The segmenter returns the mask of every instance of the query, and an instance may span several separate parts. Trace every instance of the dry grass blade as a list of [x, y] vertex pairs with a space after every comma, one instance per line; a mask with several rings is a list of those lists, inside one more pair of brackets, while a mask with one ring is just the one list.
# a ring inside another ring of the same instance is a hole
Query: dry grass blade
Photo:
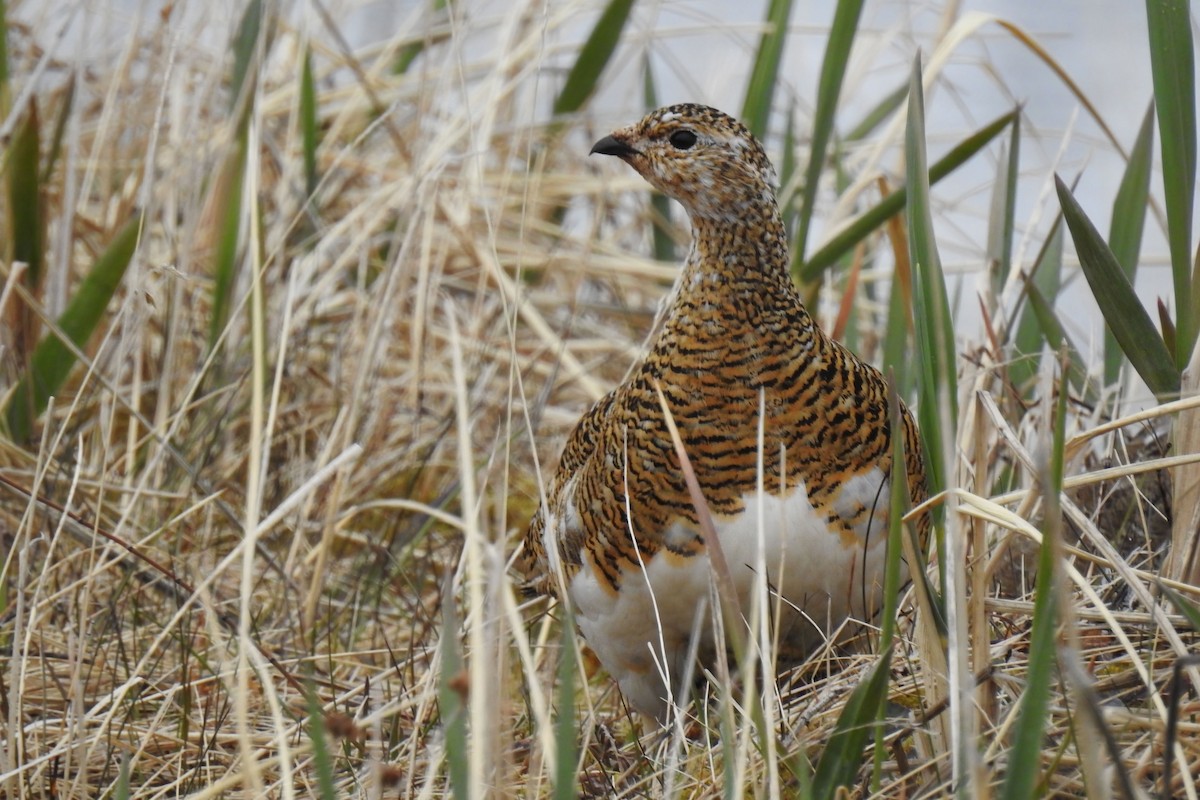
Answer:
[[[784, 797], [822, 791], [894, 798], [949, 794], [965, 753], [981, 739], [978, 788], [994, 788], [1013, 755], [1013, 735], [1031, 676], [1031, 634], [1041, 612], [1030, 589], [1046, 511], [1033, 444], [1047, 437], [1035, 381], [1013, 392], [1006, 367], [1014, 307], [976, 344], [964, 330], [951, 358], [973, 398], [956, 423], [932, 422], [956, 448], [944, 461], [950, 490], [930, 501], [970, 535], [942, 566], [965, 587], [972, 663], [951, 665], [934, 564], [925, 576], [911, 535], [899, 539], [913, 581], [894, 611], [775, 675], [769, 576], [723, 620], [709, 595], [693, 600], [719, 637], [747, 636], [742, 652], [682, 691], [704, 690], [667, 732], [631, 715], [558, 604], [527, 600], [512, 567], [518, 539], [545, 490], [538, 482], [582, 410], [621, 380], [639, 354], [686, 242], [637, 177], [599, 171], [585, 154], [599, 124], [631, 120], [660, 98], [738, 105], [756, 59], [783, 58], [754, 100], [790, 115], [765, 142], [786, 177], [785, 203], [810, 162], [812, 286], [834, 262], [853, 269], [845, 297], [818, 296], [810, 308], [822, 321], [837, 313], [847, 344], [894, 366], [901, 399], [931, 351], [909, 345], [914, 290], [939, 250], [952, 287], [960, 265], [983, 263], [983, 246], [950, 244], [960, 211], [986, 217], [986, 197], [945, 180], [904, 219], [908, 187], [896, 172], [908, 90], [896, 91], [894, 63], [928, 51], [929, 148], [946, 156], [923, 171], [931, 182], [995, 152], [1016, 114], [944, 128], [943, 98], [960, 96], [961, 62], [982, 63], [968, 46], [998, 21], [948, 6], [938, 33], [881, 26], [871, 4], [843, 4], [828, 52], [843, 89], [824, 83], [819, 121], [811, 85], [785, 68], [812, 33], [784, 19], [719, 26], [690, 4], [645, 8], [628, 0], [576, 0], [532, 6], [429, 0], [398, 16], [358, 0], [282, 13], [278, 4], [176, 5], [119, 18], [64, 2], [0, 3], [0, 104], [4, 225], [26, 237], [1, 236], [0, 315], [26, 308], [42, 332], [22, 345], [0, 324], [0, 381], [8, 413], [42, 347], [61, 350], [25, 423], [29, 438], [0, 437], [0, 796], [11, 797], [484, 797]], [[1085, 672], [1047, 687], [1044, 740], [1025, 764], [1049, 794], [1082, 797], [1096, 783], [1084, 751], [1122, 763], [1135, 790], [1196, 798], [1197, 725], [1188, 718], [1199, 634], [1157, 594], [1172, 509], [1170, 482], [1200, 458], [1184, 437], [1169, 451], [1160, 440], [1200, 405], [1194, 396], [1144, 409], [1104, 394], [1095, 407], [1068, 384], [1060, 573], [1079, 639], [1062, 663]], [[1050, 184], [1034, 162], [1052, 128], [1031, 101], [1019, 130], [1021, 165], [995, 220], [996, 254], [1010, 253], [1013, 274], [1032, 272], [1025, 252], [1038, 251], [1045, 311], [1053, 310], [1057, 244], [1037, 245], [1048, 217], [1017, 223], [1007, 211]], [[1087, 99], [1053, 41], [1007, 26], [1003, 35], [1065, 97]], [[1138, 209], [1154, 131], [1146, 124], [1131, 152], [1121, 208]], [[983, 65], [1010, 98], [1030, 96], [1017, 72], [997, 68], [984, 41]], [[949, 720], [968, 704], [981, 737], [952, 743]], [[1092, 746], [1075, 748], [1072, 714], [1092, 714]], [[691, 62], [687, 48], [713, 34], [721, 49]], [[1196, 603], [1196, 588], [1164, 577], [1161, 584]], [[728, 565], [714, 565], [714, 587], [728, 583]], [[1111, 244], [1132, 253], [1132, 229]], [[890, 585], [909, 578], [893, 559]], [[838, 192], [829, 218], [820, 198]]]

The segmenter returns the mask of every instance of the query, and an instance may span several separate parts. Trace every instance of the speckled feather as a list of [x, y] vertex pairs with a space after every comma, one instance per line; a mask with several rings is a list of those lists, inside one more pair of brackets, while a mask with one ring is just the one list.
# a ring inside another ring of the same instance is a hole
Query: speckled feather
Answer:
[[[525, 537], [521, 564], [533, 589], [557, 593], [559, 565], [585, 637], [636, 707], [665, 718], [667, 687], [649, 652], [665, 646], [667, 667], [681, 672], [692, 619], [665, 619], [662, 599], [657, 614], [618, 602], [622, 594], [649, 598], [678, 590], [697, 592], [696, 576], [707, 572], [682, 567], [706, 554], [696, 515], [653, 385], [660, 384], [726, 551], [740, 549], [725, 535], [754, 536], [738, 525], [757, 493], [760, 393], [765, 395], [763, 469], [765, 489], [782, 502], [793, 497], [808, 520], [779, 530], [782, 571], [791, 562], [795, 580], [780, 585], [787, 601], [810, 618], [831, 609], [816, 630], [780, 636], [784, 664], [800, 657], [848, 614], [872, 615], [879, 605], [877, 585], [868, 601], [863, 582], [881, 582], [891, 438], [885, 383], [880, 373], [830, 338], [813, 322], [789, 277], [787, 243], [774, 192], [775, 174], [760, 144], [742, 124], [713, 108], [687, 104], [664, 108], [598, 142], [593, 151], [620, 157], [663, 193], [679, 201], [689, 214], [694, 240], [657, 339], [635, 374], [591, 407], [571, 433], [541, 509], [534, 515]], [[904, 408], [903, 424], [910, 495], [919, 502], [926, 494], [920, 443], [912, 415]], [[831, 558], [827, 567], [847, 573], [830, 580], [818, 564], [801, 563], [836, 540], [849, 556]], [[743, 577], [739, 592], [748, 594], [753, 564], [731, 564]], [[701, 595], [682, 605], [689, 610], [706, 598]], [[641, 614], [644, 621], [611, 618]]]

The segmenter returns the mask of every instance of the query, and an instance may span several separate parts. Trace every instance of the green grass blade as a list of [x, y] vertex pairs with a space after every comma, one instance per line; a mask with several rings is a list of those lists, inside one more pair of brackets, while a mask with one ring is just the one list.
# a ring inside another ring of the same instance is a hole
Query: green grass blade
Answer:
[[[429, 38], [419, 41], [414, 41], [401, 49], [392, 68], [393, 75], [402, 75], [406, 73], [411, 65], [424, 50]], [[448, 4], [447, 0], [432, 0], [431, 7], [434, 12], [440, 12], [446, 8]]]
[[[1136, 271], [1147, 211], [1153, 153], [1154, 109], [1152, 105], [1147, 111], [1133, 147], [1114, 202], [1108, 243], [1129, 284], [1135, 285]], [[1114, 384], [1119, 378], [1123, 355], [1110, 330], [1106, 329], [1104, 335], [1104, 382], [1106, 386]]]
[[[956, 347], [944, 277], [933, 231], [926, 155], [923, 95], [919, 58], [914, 61], [909, 94], [908, 123], [905, 140], [909, 242], [909, 259], [914, 272], [914, 316], [918, 361], [919, 413], [921, 431], [925, 443], [930, 494], [938, 492], [947, 486], [950, 465], [944, 462], [946, 437], [953, 438], [957, 418]], [[942, 413], [948, 411], [949, 429], [945, 428]]]
[[786, 234], [793, 247], [793, 261], [797, 258], [795, 254], [795, 236], [798, 229], [799, 215], [795, 192], [790, 190], [796, 173], [797, 165], [796, 153], [797, 147], [797, 139], [795, 122], [796, 114], [796, 107], [794, 102], [789, 109], [785, 124], [781, 157], [779, 161], [780, 208], [783, 216]]
[[114, 800], [129, 800], [132, 796], [130, 773], [129, 759], [128, 755], [123, 755], [120, 760], [118, 775], [113, 792], [113, 796]]
[[[1167, 695], [1173, 699], [1169, 708], [1165, 740], [1163, 745], [1162, 798], [1169, 798], [1173, 796], [1169, 789], [1173, 778], [1178, 722], [1185, 693], [1183, 675], [1183, 670], [1200, 665], [1200, 654], [1192, 653], [1177, 659], [1172, 669], [1172, 676]], [[1158, 587], [1186, 620], [1193, 630], [1200, 631], [1200, 609], [1184, 597], [1168, 587], [1160, 581]]]
[[1058, 549], [1062, 523], [1060, 503], [1063, 475], [1063, 449], [1068, 391], [1060, 385], [1055, 411], [1050, 461], [1040, 478], [1045, 507], [1042, 542], [1036, 579], [1033, 617], [1028, 656], [1029, 664], [1018, 717], [1013, 732], [1013, 744], [1001, 793], [1002, 800], [1022, 800], [1041, 795], [1034, 789], [1041, 774], [1041, 752], [1046, 728], [1050, 694], [1056, 660], [1057, 633], [1059, 626], [1059, 598], [1055, 573], [1058, 568]]
[[576, 787], [576, 771], [578, 743], [580, 739], [575, 716], [575, 680], [578, 668], [575, 656], [575, 625], [568, 609], [563, 619], [557, 680], [557, 713], [555, 724], [556, 755], [553, 800], [574, 800], [578, 795]]
[[[127, 223], [97, 260], [78, 288], [58, 322], [58, 329], [78, 348], [83, 348], [104, 315], [108, 304], [121, 282], [135, 251], [141, 229], [140, 216]], [[34, 420], [45, 408], [49, 398], [58, 391], [76, 360], [74, 352], [56, 335], [50, 335], [38, 343], [30, 361], [29, 370], [15, 389], [6, 411], [8, 429], [14, 441], [25, 442], [31, 437]]]
[[910, 266], [897, 259], [890, 284], [888, 315], [883, 346], [883, 367], [893, 376], [898, 394], [903, 397], [910, 396], [914, 378], [909, 347], [910, 335], [913, 329], [912, 310], [912, 280]]
[[41, 183], [44, 185], [49, 183], [61, 152], [63, 140], [75, 97], [76, 83], [76, 76], [73, 72], [68, 80], [64, 95], [50, 140], [46, 156], [40, 176]]
[[610, 0], [581, 49], [553, 106], [554, 116], [572, 113], [580, 109], [592, 94], [600, 76], [613, 55], [634, 4], [634, 0]]
[[[1058, 215], [1032, 267], [1032, 275], [1024, 293], [1025, 301], [1022, 305], [1013, 343], [1013, 359], [1008, 368], [1010, 382], [1020, 392], [1031, 384], [1038, 371], [1036, 357], [1041, 354], [1049, 338], [1041, 322], [1039, 313], [1028, 298], [1031, 291], [1036, 289], [1042, 299], [1052, 306], [1056, 300], [1061, 286], [1063, 246], [1062, 217]], [[1051, 350], [1056, 349], [1056, 345], [1051, 344]]]
[[863, 760], [865, 745], [873, 728], [877, 712], [886, 698], [890, 675], [890, 662], [892, 648], [884, 650], [879, 661], [864, 680], [854, 689], [840, 715], [834, 731], [821, 756], [812, 785], [812, 797], [821, 800], [837, 798], [839, 788], [853, 786]]
[[1147, 110], [1133, 146], [1114, 202], [1108, 245], [1132, 284], [1139, 256], [1145, 221], [1153, 161], [1154, 108], [1152, 104]]
[[299, 103], [299, 120], [302, 138], [303, 158], [307, 196], [311, 199], [319, 182], [316, 154], [318, 143], [317, 111], [315, 85], [312, 67], [311, 47], [306, 47], [302, 64]]
[[907, 97], [908, 91], [908, 84], [906, 80], [892, 92], [887, 95], [866, 113], [863, 118], [846, 133], [843, 139], [846, 142], [858, 142], [873, 134], [884, 121], [891, 117], [903, 103]]
[[1065, 221], [1071, 233], [1084, 274], [1106, 322], [1130, 363], [1160, 400], [1172, 397], [1179, 391], [1180, 374], [1170, 353], [1109, 247], [1075, 200], [1068, 187], [1056, 175], [1056, 186]]
[[770, 0], [766, 16], [766, 28], [760, 38], [744, 98], [741, 119], [754, 134], [765, 139], [775, 90], [778, 84], [778, 72], [792, 7], [792, 0]]
[[846, 68], [853, 46], [863, 4], [862, 0], [844, 0], [836, 5], [819, 80], [816, 105], [813, 121], [809, 163], [806, 170], [799, 215], [798, 229], [792, 246], [793, 259], [802, 259], [804, 253], [827, 147], [832, 135]]
[[213, 347], [224, 328], [228, 318], [230, 302], [237, 269], [242, 208], [242, 194], [247, 152], [246, 136], [242, 135], [236, 144], [236, 149], [224, 162], [213, 190], [219, 195], [216, 201], [217, 237], [213, 259], [213, 287], [209, 336], [209, 347]]
[[1020, 116], [1014, 118], [1010, 139], [1007, 147], [1003, 149], [998, 164], [989, 218], [987, 245], [986, 249], [993, 296], [999, 296], [1011, 270], [1015, 209], [1019, 163]]
[[1174, 354], [1176, 365], [1181, 368], [1188, 362], [1197, 331], [1197, 306], [1200, 296], [1193, 296], [1191, 239], [1196, 167], [1196, 125], [1195, 70], [1189, 0], [1146, 0], [1149, 43], [1155, 100], [1159, 124], [1164, 195], [1168, 227], [1167, 233], [1175, 291], [1177, 346]]
[[[675, 243], [670, 230], [671, 211], [669, 198], [654, 189], [651, 193], [653, 250], [655, 258], [660, 261], [671, 263], [676, 262]], [[655, 82], [650, 61], [647, 56], [644, 63], [644, 80], [643, 85], [644, 103], [648, 111], [657, 108], [659, 104]]]
[[438, 695], [439, 715], [444, 736], [446, 757], [454, 800], [470, 800], [468, 743], [466, 722], [467, 712], [462, 684], [465, 674], [465, 665], [458, 638], [459, 626], [451, 582], [448, 578], [444, 583], [442, 597], [442, 626], [440, 648], [440, 673], [438, 683]]
[[1156, 302], [1159, 319], [1160, 330], [1168, 353], [1175, 353], [1176, 341], [1176, 330], [1174, 325], [1174, 321], [1170, 316], [1169, 310], [1161, 297]]
[[8, 71], [8, 0], [0, 0], [0, 118], [5, 118], [8, 114]]
[[309, 736], [313, 757], [313, 763], [316, 780], [317, 796], [323, 800], [333, 800], [338, 797], [334, 777], [334, 760], [330, 750], [331, 744], [321, 703], [311, 679], [307, 682], [306, 700]]
[[7, 0], [0, 0], [0, 117], [6, 116], [9, 109], [9, 64], [7, 44], [8, 33], [7, 20]]
[[1041, 291], [1035, 283], [1028, 286], [1028, 296], [1029, 307], [1035, 317], [1049, 347], [1056, 352], [1065, 347], [1068, 355], [1068, 375], [1071, 385], [1080, 393], [1085, 395], [1087, 400], [1094, 403], [1095, 399], [1088, 390], [1087, 369], [1079, 352], [1071, 341], [1060, 321], [1052, 303]]
[[[907, 201], [907, 189], [900, 188], [885, 197], [878, 203], [836, 234], [801, 265], [798, 270], [800, 281], [806, 284], [815, 283], [824, 271], [890, 218], [904, 208]], [[982, 149], [1010, 124], [1018, 112], [1012, 111], [1001, 116], [962, 141], [928, 170], [928, 182], [934, 184], [955, 170]]]
[[1200, 608], [1190, 602], [1182, 596], [1161, 582], [1159, 582], [1158, 587], [1168, 599], [1176, 608], [1182, 616], [1184, 616], [1193, 630], [1200, 632]]
[[230, 111], [249, 109], [248, 100], [255, 87], [256, 57], [263, 21], [263, 11], [262, 0], [250, 0], [240, 20], [232, 46], [235, 59], [232, 77], [230, 104]]
[[46, 233], [40, 177], [41, 171], [41, 124], [36, 101], [31, 100], [26, 113], [14, 132], [5, 157], [8, 182], [9, 229], [11, 237], [11, 259], [26, 263], [25, 283], [35, 294], [42, 281]]
[[[910, 507], [904, 439], [900, 434], [891, 437], [891, 463], [889, 488], [888, 533], [883, 593], [884, 605], [880, 615], [880, 649], [885, 652], [891, 651], [895, 634], [901, 590], [901, 572], [903, 545], [901, 537], [905, 535], [903, 517]], [[874, 759], [871, 784], [873, 793], [878, 793], [886, 750], [884, 744], [886, 703], [887, 695], [886, 690], [881, 696], [873, 719], [876, 724], [874, 739]], [[901, 406], [894, 373], [889, 375], [888, 386], [889, 419], [893, 432], [902, 430]]]
[[232, 44], [235, 57], [232, 79], [233, 92], [230, 109], [237, 117], [237, 137], [234, 149], [221, 167], [214, 190], [219, 195], [216, 201], [217, 237], [213, 261], [214, 276], [209, 337], [209, 347], [214, 346], [227, 321], [238, 261], [238, 248], [242, 211], [242, 190], [247, 165], [249, 112], [256, 87], [258, 66], [261, 61], [260, 46], [265, 48], [263, 26], [265, 22], [262, 0], [251, 0], [241, 18]]

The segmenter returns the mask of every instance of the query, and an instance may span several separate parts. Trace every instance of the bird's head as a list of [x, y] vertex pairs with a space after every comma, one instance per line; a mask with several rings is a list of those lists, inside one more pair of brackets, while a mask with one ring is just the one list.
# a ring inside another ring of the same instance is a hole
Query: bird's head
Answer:
[[711, 107], [695, 104], [681, 104], [657, 109], [632, 126], [615, 131], [595, 144], [590, 152], [620, 157], [653, 186], [681, 203], [691, 216], [704, 219], [741, 218], [748, 204], [775, 206], [775, 172], [761, 145], [748, 128], [732, 117]]

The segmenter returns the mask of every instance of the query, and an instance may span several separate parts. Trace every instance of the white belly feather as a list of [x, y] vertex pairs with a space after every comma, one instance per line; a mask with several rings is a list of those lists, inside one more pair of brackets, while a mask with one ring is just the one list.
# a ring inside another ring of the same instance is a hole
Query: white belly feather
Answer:
[[[852, 541], [828, 529], [825, 518], [814, 513], [803, 483], [785, 498], [768, 495], [747, 500], [744, 514], [716, 521], [718, 537], [737, 592], [742, 613], [749, 617], [756, 606], [760, 565], [765, 566], [770, 618], [777, 621], [781, 647], [794, 652], [811, 650], [849, 615], [865, 620], [878, 609], [881, 599], [886, 536], [882, 504], [887, 502], [887, 487], [878, 468], [848, 481], [838, 497], [837, 510], [854, 508], [858, 504], [880, 509]], [[662, 551], [644, 563], [641, 575], [628, 570], [615, 596], [601, 584], [589, 556], [568, 587], [579, 628], [602, 663], [618, 681], [628, 700], [636, 707], [665, 719], [667, 686], [678, 694], [694, 626], [698, 626], [700, 652], [711, 651], [713, 637], [712, 616], [706, 612], [712, 569], [707, 555], [685, 558]], [[664, 532], [665, 537], [693, 535], [691, 527]], [[568, 505], [566, 523], [571, 525], [574, 509]]]

